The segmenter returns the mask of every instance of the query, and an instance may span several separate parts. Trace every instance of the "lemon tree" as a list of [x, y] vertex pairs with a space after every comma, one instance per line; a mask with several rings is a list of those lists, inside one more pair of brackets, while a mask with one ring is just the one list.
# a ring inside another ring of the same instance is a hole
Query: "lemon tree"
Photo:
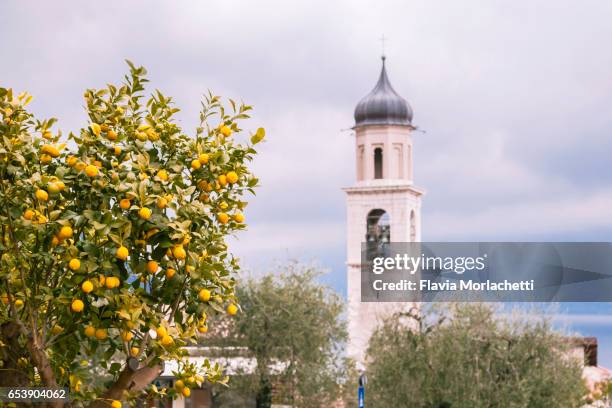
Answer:
[[[207, 315], [218, 313], [233, 315], [241, 311], [234, 293], [237, 260], [230, 254], [224, 238], [245, 228], [245, 199], [258, 183], [247, 166], [256, 153], [253, 147], [265, 137], [261, 128], [246, 136], [240, 125], [252, 107], [209, 94], [203, 99], [199, 127], [188, 137], [176, 123], [174, 101], [158, 91], [145, 98], [146, 70], [128, 62], [130, 70], [123, 84], [87, 90], [84, 95], [89, 123], [79, 131], [65, 137], [54, 129], [55, 119], [38, 120], [26, 108], [31, 96], [0, 87], [0, 371], [0, 385], [70, 386], [73, 401], [89, 402], [95, 406], [119, 406], [122, 399], [186, 396], [205, 381], [225, 382], [220, 367], [206, 363], [200, 366], [187, 362], [184, 348], [208, 330]], [[151, 385], [167, 360], [179, 360], [178, 387], [165, 390]]]

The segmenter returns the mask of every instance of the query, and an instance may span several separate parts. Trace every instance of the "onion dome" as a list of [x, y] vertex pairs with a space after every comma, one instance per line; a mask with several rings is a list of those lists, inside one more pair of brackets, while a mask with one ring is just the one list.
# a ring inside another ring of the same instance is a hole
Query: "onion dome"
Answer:
[[389, 81], [385, 66], [385, 58], [383, 55], [382, 60], [382, 68], [379, 79], [374, 89], [357, 104], [354, 114], [355, 122], [355, 127], [371, 125], [392, 125], [411, 126], [413, 115], [412, 109], [406, 100], [399, 95], [393, 88]]

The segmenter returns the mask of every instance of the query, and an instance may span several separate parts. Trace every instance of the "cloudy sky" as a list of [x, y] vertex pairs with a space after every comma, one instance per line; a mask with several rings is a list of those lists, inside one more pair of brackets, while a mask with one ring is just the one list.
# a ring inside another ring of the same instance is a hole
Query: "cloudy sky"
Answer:
[[[428, 191], [423, 203], [423, 240], [524, 240], [611, 241], [612, 232], [612, 47], [608, 44], [612, 34], [612, 3], [603, 0], [571, 1], [322, 1], [143, 2], [1, 2], [0, 7], [0, 85], [28, 91], [36, 96], [31, 108], [40, 116], [57, 116], [64, 132], [84, 126], [83, 89], [120, 81], [126, 70], [125, 57], [148, 68], [153, 86], [175, 97], [184, 129], [195, 127], [200, 97], [208, 89], [255, 105], [255, 115], [248, 128], [266, 127], [269, 139], [254, 165], [263, 185], [246, 213], [251, 227], [233, 245], [249, 269], [257, 271], [276, 261], [293, 258], [315, 261], [330, 271], [324, 279], [341, 292], [345, 291], [344, 197], [341, 188], [354, 182], [352, 115], [355, 104], [374, 86], [380, 69], [381, 35], [388, 37], [386, 49], [390, 79], [398, 92], [408, 99], [415, 112], [414, 122], [423, 131], [415, 135], [415, 183]], [[575, 327], [585, 334], [597, 334], [612, 351], [611, 321], [601, 313], [611, 311], [608, 305], [573, 307]]]

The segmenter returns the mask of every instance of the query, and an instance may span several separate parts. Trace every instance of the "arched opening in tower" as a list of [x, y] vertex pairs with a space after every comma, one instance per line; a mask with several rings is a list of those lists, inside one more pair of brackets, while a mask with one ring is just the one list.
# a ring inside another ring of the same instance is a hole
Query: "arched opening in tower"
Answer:
[[367, 218], [367, 227], [366, 242], [371, 243], [390, 243], [390, 222], [389, 215], [382, 209], [374, 209], [369, 212]]
[[383, 177], [383, 152], [382, 148], [376, 148], [374, 151], [374, 178], [377, 179], [382, 179]]

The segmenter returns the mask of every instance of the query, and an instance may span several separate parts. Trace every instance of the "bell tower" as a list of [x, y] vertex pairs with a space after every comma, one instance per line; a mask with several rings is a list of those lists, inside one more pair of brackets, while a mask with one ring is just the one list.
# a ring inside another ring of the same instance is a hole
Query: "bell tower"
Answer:
[[362, 366], [369, 337], [384, 316], [411, 305], [404, 303], [361, 303], [361, 243], [366, 242], [419, 242], [421, 234], [421, 198], [424, 192], [413, 185], [413, 162], [412, 123], [413, 113], [409, 103], [395, 91], [389, 80], [383, 55], [381, 72], [375, 88], [359, 102], [354, 113], [355, 124], [356, 180], [353, 186], [344, 189], [347, 195], [347, 254], [349, 339], [348, 354]]

